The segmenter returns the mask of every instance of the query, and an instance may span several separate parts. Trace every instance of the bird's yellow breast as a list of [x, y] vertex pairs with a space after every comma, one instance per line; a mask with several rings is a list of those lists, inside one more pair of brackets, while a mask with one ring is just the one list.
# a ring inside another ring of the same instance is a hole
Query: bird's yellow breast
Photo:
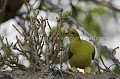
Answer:
[[73, 42], [75, 41], [71, 42], [72, 44], [70, 46], [70, 51], [71, 51], [73, 55], [70, 60], [69, 62], [72, 67], [74, 66], [79, 68], [83, 68], [90, 65], [92, 58], [92, 54], [94, 50], [94, 46], [93, 48], [92, 44], [82, 40], [83, 41], [77, 41]]

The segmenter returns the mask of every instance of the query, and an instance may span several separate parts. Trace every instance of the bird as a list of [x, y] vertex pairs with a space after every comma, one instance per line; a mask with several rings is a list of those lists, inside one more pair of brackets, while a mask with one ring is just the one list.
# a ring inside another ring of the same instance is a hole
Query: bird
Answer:
[[70, 45], [68, 51], [68, 55], [69, 63], [71, 67], [71, 71], [73, 72], [77, 72], [78, 71], [77, 68], [83, 69], [85, 74], [88, 73], [90, 73], [90, 65], [92, 60], [94, 60], [95, 54], [95, 49], [92, 43], [89, 42], [81, 39], [78, 32], [75, 28], [70, 28], [69, 30], [68, 28], [68, 33], [65, 34], [69, 37], [70, 43]]

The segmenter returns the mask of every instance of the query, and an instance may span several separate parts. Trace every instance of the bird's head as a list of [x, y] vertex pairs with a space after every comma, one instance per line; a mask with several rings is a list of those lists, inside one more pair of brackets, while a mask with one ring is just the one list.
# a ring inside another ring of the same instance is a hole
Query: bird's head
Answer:
[[78, 31], [74, 28], [68, 28], [68, 32], [66, 34], [70, 37], [79, 37], [79, 35]]
[[76, 40], [80, 39], [80, 37], [78, 31], [74, 28], [68, 28], [68, 32], [66, 34], [69, 38], [71, 40]]

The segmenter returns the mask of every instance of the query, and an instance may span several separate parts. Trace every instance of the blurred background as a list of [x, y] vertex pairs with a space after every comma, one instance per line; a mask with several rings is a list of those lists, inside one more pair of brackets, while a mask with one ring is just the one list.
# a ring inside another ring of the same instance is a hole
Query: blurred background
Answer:
[[[0, 35], [5, 37], [8, 38], [9, 43], [13, 42], [14, 44], [16, 41], [16, 34], [18, 37], [22, 37], [21, 36], [15, 29], [12, 25], [13, 24], [21, 31], [27, 32], [29, 29], [29, 16], [31, 16], [34, 14], [27, 9], [31, 8], [26, 6], [27, 4], [25, 3], [29, 2], [32, 5], [35, 10], [36, 13], [38, 13], [38, 18], [42, 17], [48, 19], [49, 22], [51, 27], [52, 27], [56, 26], [57, 22], [56, 21], [56, 17], [58, 17], [58, 14], [59, 10], [57, 10], [50, 5], [49, 1], [61, 8], [63, 9], [63, 12], [68, 10], [72, 11], [72, 13], [71, 17], [72, 17], [80, 24], [84, 27], [86, 31], [87, 31], [95, 37], [102, 45], [106, 46], [111, 49], [115, 49], [116, 47], [120, 47], [120, 0], [0, 0]], [[102, 55], [103, 59], [107, 67], [112, 66], [113, 62], [103, 54]], [[21, 63], [27, 67], [29, 67], [29, 62], [22, 56], [20, 56], [20, 63]], [[120, 62], [120, 49], [116, 49], [116, 54], [114, 55]], [[74, 27], [75, 25], [70, 22], [70, 21], [66, 19], [64, 27], [65, 26], [69, 26]], [[116, 72], [116, 73], [120, 73], [120, 68], [119, 70], [117, 66], [113, 66], [110, 68]], [[101, 67], [105, 68], [104, 67], [103, 64], [99, 63]], [[93, 67], [93, 72], [95, 69], [93, 65]], [[16, 53], [18, 52], [16, 51], [12, 51]], [[46, 27], [46, 31], [49, 31], [47, 29]], [[97, 55], [96, 58], [98, 57]]]

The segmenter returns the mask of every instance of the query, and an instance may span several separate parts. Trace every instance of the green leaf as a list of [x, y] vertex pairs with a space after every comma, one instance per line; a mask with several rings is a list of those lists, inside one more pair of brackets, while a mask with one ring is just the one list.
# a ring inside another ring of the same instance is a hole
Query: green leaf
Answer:
[[72, 15], [72, 11], [68, 10], [69, 11], [66, 11], [62, 13], [62, 17], [72, 16], [70, 15]]
[[12, 55], [12, 51], [11, 48], [10, 48], [6, 45], [5, 44], [0, 48], [4, 51], [5, 51], [7, 56], [8, 56]]
[[99, 6], [94, 8], [93, 9], [92, 7], [91, 12], [99, 14], [105, 14], [106, 12], [107, 11], [103, 8]]
[[118, 66], [115, 66], [114, 70], [113, 71], [118, 74], [120, 74], [120, 70]]
[[[51, 33], [55, 33], [59, 31], [59, 29], [58, 31], [59, 27], [55, 26], [51, 29]], [[63, 27], [60, 28], [60, 33], [63, 34], [65, 33], [65, 28]]]

